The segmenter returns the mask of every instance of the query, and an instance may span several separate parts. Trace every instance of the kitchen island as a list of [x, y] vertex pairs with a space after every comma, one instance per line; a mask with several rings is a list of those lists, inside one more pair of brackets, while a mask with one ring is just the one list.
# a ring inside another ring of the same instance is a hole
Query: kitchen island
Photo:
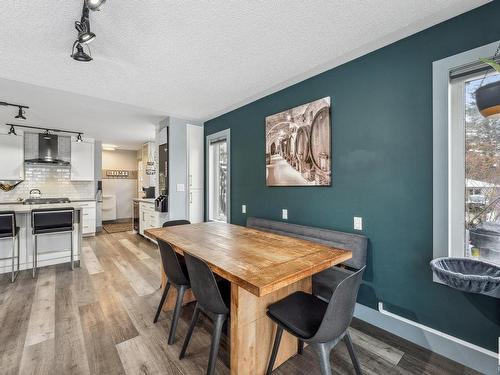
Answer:
[[[16, 224], [19, 228], [20, 260], [20, 270], [32, 269], [34, 242], [31, 226], [31, 211], [37, 209], [75, 208], [75, 222], [73, 234], [73, 244], [75, 265], [79, 265], [82, 243], [83, 217], [82, 212], [86, 206], [84, 202], [72, 202], [70, 203], [42, 204], [24, 204], [20, 203], [10, 204], [0, 204], [0, 211], [14, 211], [16, 214]], [[69, 263], [71, 259], [70, 248], [70, 233], [56, 233], [52, 234], [42, 235], [38, 237], [38, 267], [42, 267], [62, 263]], [[0, 242], [0, 259], [11, 255], [11, 246], [12, 242], [7, 240]], [[2, 260], [0, 263], [0, 273], [6, 273], [11, 271], [11, 260]]]

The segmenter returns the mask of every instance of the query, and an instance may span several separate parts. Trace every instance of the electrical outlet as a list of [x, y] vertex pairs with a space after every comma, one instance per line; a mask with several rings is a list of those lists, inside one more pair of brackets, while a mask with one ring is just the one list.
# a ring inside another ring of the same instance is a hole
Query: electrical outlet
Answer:
[[246, 205], [244, 205], [246, 204], [242, 205], [242, 213], [245, 214], [246, 214]]
[[354, 217], [354, 230], [362, 230], [363, 228], [362, 217]]
[[284, 220], [288, 220], [288, 210], [286, 209], [282, 209], [282, 219]]

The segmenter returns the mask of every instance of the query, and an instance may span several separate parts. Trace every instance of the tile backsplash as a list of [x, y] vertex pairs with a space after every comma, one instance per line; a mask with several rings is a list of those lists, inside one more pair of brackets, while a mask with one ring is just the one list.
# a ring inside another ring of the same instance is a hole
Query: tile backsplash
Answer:
[[71, 174], [69, 166], [35, 164], [25, 164], [25, 180], [11, 191], [5, 192], [0, 190], [0, 202], [8, 202], [15, 201], [19, 198], [25, 199], [29, 197], [29, 191], [34, 188], [41, 190], [43, 198], [54, 197], [66, 197], [72, 199], [93, 199], [95, 196], [95, 183], [92, 181], [70, 181]]

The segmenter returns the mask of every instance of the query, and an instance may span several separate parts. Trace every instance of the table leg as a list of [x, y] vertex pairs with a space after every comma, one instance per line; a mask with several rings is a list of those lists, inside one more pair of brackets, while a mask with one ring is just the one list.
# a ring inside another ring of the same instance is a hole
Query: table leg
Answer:
[[[261, 375], [265, 374], [272, 348], [276, 326], [266, 315], [267, 306], [297, 291], [311, 292], [311, 276], [262, 297], [258, 297], [235, 284], [231, 284], [231, 316], [230, 339], [231, 351], [230, 355], [232, 375]], [[297, 339], [284, 331], [275, 364], [275, 368], [297, 353], [298, 345]]]

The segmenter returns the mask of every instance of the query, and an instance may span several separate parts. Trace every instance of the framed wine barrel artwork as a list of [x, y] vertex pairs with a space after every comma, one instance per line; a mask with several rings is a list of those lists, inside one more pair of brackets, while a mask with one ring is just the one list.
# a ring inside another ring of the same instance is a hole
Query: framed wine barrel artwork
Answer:
[[331, 103], [330, 97], [327, 97], [266, 117], [266, 186], [332, 186], [332, 142]]

